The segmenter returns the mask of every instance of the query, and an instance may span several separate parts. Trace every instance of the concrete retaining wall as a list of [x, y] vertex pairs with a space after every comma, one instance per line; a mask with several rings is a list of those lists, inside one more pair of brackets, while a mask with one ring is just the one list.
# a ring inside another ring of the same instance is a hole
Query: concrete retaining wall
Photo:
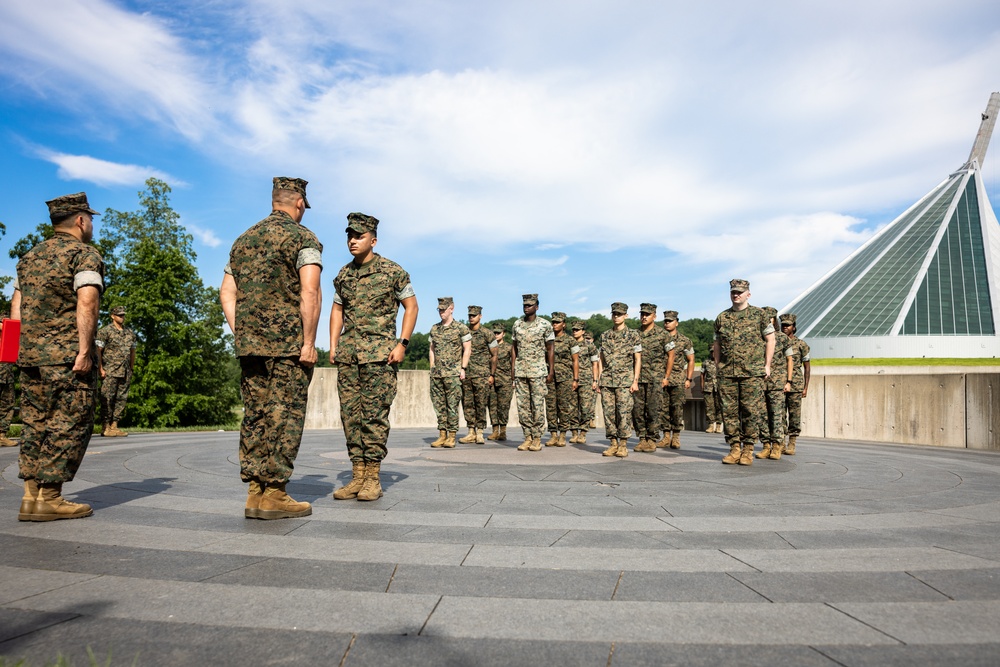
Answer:
[[[829, 438], [1000, 450], [1000, 367], [933, 369], [923, 366], [923, 373], [897, 372], [897, 368], [854, 368], [854, 374], [846, 373], [844, 367], [814, 367], [808, 396], [803, 402], [803, 435]], [[400, 370], [398, 376], [398, 392], [389, 417], [393, 427], [436, 428], [436, 419], [429, 397], [429, 371]], [[311, 386], [305, 428], [314, 429], [341, 428], [339, 399], [336, 390], [336, 369], [316, 368]], [[687, 429], [703, 430], [706, 426], [702, 394], [696, 389], [690, 393], [685, 415]], [[512, 403], [509, 423], [514, 427], [518, 424], [516, 398]], [[598, 401], [597, 416], [598, 428], [603, 428], [603, 415]], [[694, 387], [700, 384], [696, 375]]]

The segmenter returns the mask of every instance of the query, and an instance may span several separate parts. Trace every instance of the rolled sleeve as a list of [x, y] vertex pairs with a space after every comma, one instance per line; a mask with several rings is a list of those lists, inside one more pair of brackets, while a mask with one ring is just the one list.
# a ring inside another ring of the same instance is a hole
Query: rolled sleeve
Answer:
[[397, 292], [396, 296], [399, 301], [402, 301], [410, 297], [415, 296], [415, 292], [412, 283], [407, 283], [402, 289]]
[[311, 247], [301, 248], [298, 254], [296, 264], [296, 269], [299, 270], [304, 266], [309, 265], [317, 265], [322, 268], [322, 251], [316, 248]]
[[97, 287], [99, 291], [103, 292], [104, 286], [102, 275], [96, 271], [80, 271], [74, 275], [74, 291], [78, 291], [81, 288], [87, 286], [93, 286]]

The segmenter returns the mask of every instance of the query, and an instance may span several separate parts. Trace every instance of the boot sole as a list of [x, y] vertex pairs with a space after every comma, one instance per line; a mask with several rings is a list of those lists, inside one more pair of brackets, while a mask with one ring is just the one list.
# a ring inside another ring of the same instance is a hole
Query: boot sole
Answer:
[[[24, 521], [43, 522], [59, 520], [85, 518], [93, 515], [93, 508], [87, 513], [67, 515], [53, 514], [37, 514], [23, 515], [19, 513], [18, 518]], [[22, 516], [28, 517], [30, 518], [22, 518]]]
[[382, 497], [384, 494], [380, 492], [378, 496], [375, 498], [363, 498], [359, 495], [357, 498], [358, 501], [363, 501], [363, 502], [376, 500]]
[[254, 519], [258, 518], [259, 510], [250, 508], [245, 508], [245, 518]]
[[295, 512], [276, 510], [259, 510], [255, 518], [262, 520], [271, 520], [289, 518], [297, 518], [312, 515], [312, 509], [311, 507], [303, 511]]

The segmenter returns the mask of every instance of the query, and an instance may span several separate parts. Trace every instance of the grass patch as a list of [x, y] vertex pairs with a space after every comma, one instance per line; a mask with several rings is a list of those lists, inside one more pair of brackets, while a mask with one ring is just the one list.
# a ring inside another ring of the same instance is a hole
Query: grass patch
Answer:
[[838, 358], [812, 359], [811, 364], [821, 366], [1000, 366], [1000, 358], [990, 357], [992, 358]]
[[[112, 663], [112, 658], [110, 650], [105, 661], [99, 660], [91, 648], [88, 645], [87, 652], [88, 660], [84, 663], [90, 667], [110, 667]], [[67, 657], [59, 653], [54, 661], [46, 662], [38, 667], [73, 667], [74, 663]], [[0, 667], [32, 667], [32, 663], [24, 659], [10, 659], [0, 656]], [[132, 663], [133, 667], [139, 664], [137, 654]]]

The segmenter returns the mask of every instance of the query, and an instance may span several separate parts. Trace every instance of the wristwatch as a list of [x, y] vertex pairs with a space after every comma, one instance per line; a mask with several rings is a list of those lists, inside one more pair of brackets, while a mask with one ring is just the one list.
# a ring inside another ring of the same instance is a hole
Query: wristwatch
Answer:
[[404, 348], [408, 347], [409, 341], [410, 343], [409, 339], [405, 338], [401, 338], [400, 341], [400, 345], [401, 343], [404, 347]]

